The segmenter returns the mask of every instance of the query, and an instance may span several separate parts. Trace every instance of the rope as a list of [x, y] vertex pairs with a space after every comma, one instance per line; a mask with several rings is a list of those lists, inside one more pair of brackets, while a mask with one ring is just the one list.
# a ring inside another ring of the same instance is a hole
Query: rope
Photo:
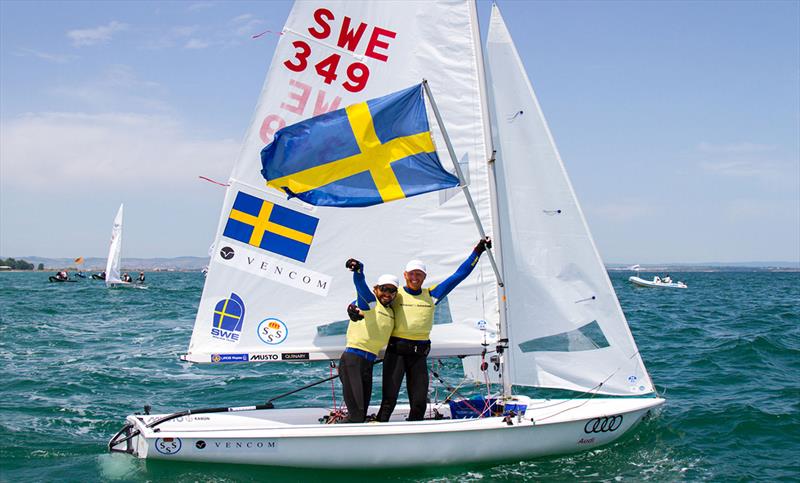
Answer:
[[[333, 411], [337, 411], [339, 409], [337, 405], [335, 390], [335, 385], [333, 375], [333, 371], [335, 367], [336, 369], [336, 365], [332, 360], [330, 363], [330, 369], [332, 397], [333, 409]], [[338, 367], [337, 369], [337, 375], [338, 373]]]
[[251, 36], [251, 39], [256, 39], [268, 33], [273, 34], [280, 36], [283, 35], [283, 32], [275, 32], [271, 30], [266, 30], [262, 32]]
[[[581, 395], [592, 393], [591, 397], [587, 398], [583, 403], [575, 407], [571, 407], [539, 419], [539, 421], [545, 420], [571, 410], [579, 408], [586, 404], [597, 395], [596, 391], [615, 375], [621, 368], [618, 368], [604, 380], [589, 390], [578, 394]], [[550, 407], [554, 407], [580, 398], [576, 396], [551, 405], [538, 407], [535, 409], [542, 409]]]
[[[457, 394], [463, 398], [463, 403], [482, 417], [490, 408], [490, 401], [493, 395], [491, 391], [491, 385], [488, 374], [488, 365], [484, 370], [485, 352], [481, 356], [481, 370], [484, 374], [484, 377], [487, 389], [487, 397], [486, 397], [483, 411], [479, 411], [469, 403], [467, 398], [457, 392], [468, 379], [464, 377], [455, 388], [447, 384], [439, 375], [436, 371], [431, 371], [434, 377], [451, 392], [448, 395], [441, 403], [450, 401], [454, 394]], [[530, 409], [545, 409], [565, 404], [578, 399], [586, 399], [582, 403], [577, 406], [567, 408], [539, 419], [539, 421], [545, 420], [556, 416], [568, 411], [582, 407], [590, 401], [597, 395], [600, 388], [623, 368], [620, 366], [610, 374], [603, 380], [595, 386], [586, 391], [579, 393], [575, 396], [552, 404], [528, 408]], [[628, 358], [629, 360], [638, 355], [638, 351]], [[442, 365], [441, 360], [436, 359], [440, 368]], [[592, 395], [588, 398], [582, 398], [588, 394]], [[654, 385], [653, 387], [657, 395], [659, 394]]]
[[[462, 378], [458, 385], [454, 388], [446, 383], [439, 375], [437, 372], [432, 370], [431, 372], [435, 379], [437, 380], [449, 390], [452, 389], [448, 396], [440, 403], [443, 404], [451, 399], [454, 394], [457, 394], [463, 398], [462, 402], [473, 411], [481, 417], [490, 410], [490, 397], [487, 397], [484, 402], [484, 407], [482, 411], [478, 410], [476, 407], [469, 403], [469, 399], [458, 393], [458, 389], [460, 389], [467, 380], [466, 378]], [[442, 364], [440, 359], [436, 359], [440, 367]]]
[[338, 406], [336, 398], [335, 384], [334, 379], [338, 378], [334, 374], [334, 369], [337, 369], [337, 375], [338, 373], [338, 369], [334, 361], [330, 361], [329, 370], [331, 384], [332, 400], [332, 408], [329, 414], [325, 420], [325, 424], [334, 424], [345, 419], [346, 414], [343, 410], [343, 408]]
[[480, 368], [483, 373], [487, 388], [487, 398], [491, 392], [491, 384], [489, 379], [488, 370], [488, 364], [485, 360], [486, 350], [483, 350], [481, 357], [481, 364]]
[[226, 187], [230, 186], [230, 184], [220, 182], [204, 176], [198, 176], [198, 178], [221, 186]]

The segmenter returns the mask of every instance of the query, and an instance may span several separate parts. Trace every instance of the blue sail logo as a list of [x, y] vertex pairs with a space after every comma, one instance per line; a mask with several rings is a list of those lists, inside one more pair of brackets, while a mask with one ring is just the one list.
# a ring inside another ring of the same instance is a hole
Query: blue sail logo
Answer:
[[235, 342], [239, 340], [245, 313], [245, 305], [241, 298], [235, 293], [231, 293], [230, 298], [223, 299], [216, 304], [213, 315], [213, 322], [211, 332], [212, 337], [226, 341]]

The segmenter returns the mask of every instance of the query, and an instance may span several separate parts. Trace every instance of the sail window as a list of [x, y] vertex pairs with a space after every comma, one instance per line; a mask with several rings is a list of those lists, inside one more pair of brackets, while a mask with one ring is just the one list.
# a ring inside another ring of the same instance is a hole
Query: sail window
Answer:
[[439, 302], [435, 307], [434, 317], [433, 321], [433, 325], [449, 324], [453, 323], [451, 312], [449, 306], [448, 298], [446, 297], [439, 301]]
[[570, 352], [600, 349], [610, 346], [597, 321], [595, 320], [581, 327], [570, 331], [534, 339], [529, 340], [519, 344], [520, 349], [525, 353], [532, 352]]
[[317, 332], [318, 336], [326, 337], [329, 336], [337, 336], [346, 334], [349, 322], [349, 318], [344, 320], [341, 320], [332, 322], [324, 325], [317, 326]]

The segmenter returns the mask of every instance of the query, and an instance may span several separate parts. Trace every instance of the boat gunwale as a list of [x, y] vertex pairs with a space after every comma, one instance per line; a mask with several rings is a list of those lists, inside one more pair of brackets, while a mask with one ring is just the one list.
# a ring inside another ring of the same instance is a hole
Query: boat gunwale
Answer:
[[[648, 402], [627, 407], [623, 410], [568, 417], [554, 418], [553, 415], [566, 414], [585, 406], [586, 403], [557, 412], [540, 422], [529, 416], [529, 411], [535, 411], [536, 408], [529, 409], [518, 423], [515, 416], [509, 425], [505, 416], [481, 418], [451, 419], [415, 421], [397, 421], [381, 423], [322, 424], [286, 424], [279, 426], [252, 428], [174, 429], [163, 431], [158, 428], [146, 428], [141, 415], [128, 415], [127, 422], [133, 422], [145, 439], [179, 437], [200, 439], [217, 437], [221, 433], [235, 434], [229, 438], [288, 438], [378, 436], [386, 436], [430, 434], [476, 431], [504, 428], [543, 426], [578, 422], [590, 418], [605, 417], [614, 414], [624, 414], [643, 410], [654, 409], [664, 404], [666, 400], [660, 397], [617, 398], [565, 399], [535, 400], [555, 403], [573, 401], [605, 401], [613, 400], [630, 402], [630, 398]], [[233, 413], [239, 417], [242, 413], [264, 411], [274, 412], [281, 410], [269, 409]], [[294, 408], [299, 409], [329, 411], [325, 408]], [[217, 413], [216, 416], [223, 417], [232, 413]], [[265, 433], [260, 435], [251, 435], [255, 432]], [[296, 434], [303, 431], [307, 434]]]

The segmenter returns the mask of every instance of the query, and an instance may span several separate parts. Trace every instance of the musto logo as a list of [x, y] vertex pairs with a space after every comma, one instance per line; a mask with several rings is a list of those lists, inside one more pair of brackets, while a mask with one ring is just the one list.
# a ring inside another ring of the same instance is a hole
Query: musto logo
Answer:
[[235, 293], [231, 293], [230, 298], [224, 299], [218, 302], [215, 307], [213, 317], [213, 322], [211, 332], [212, 337], [227, 341], [235, 342], [239, 340], [245, 313], [245, 305], [241, 298]]
[[281, 321], [274, 318], [267, 318], [260, 323], [257, 330], [258, 336], [264, 343], [271, 345], [276, 345], [285, 341], [288, 335], [288, 327]]
[[593, 433], [613, 432], [621, 426], [623, 419], [623, 415], [616, 415], [612, 416], [602, 417], [592, 419], [587, 422], [584, 427], [584, 432], [588, 434]]
[[180, 438], [158, 438], [155, 442], [155, 448], [160, 454], [170, 455], [178, 453], [180, 451], [182, 444]]

